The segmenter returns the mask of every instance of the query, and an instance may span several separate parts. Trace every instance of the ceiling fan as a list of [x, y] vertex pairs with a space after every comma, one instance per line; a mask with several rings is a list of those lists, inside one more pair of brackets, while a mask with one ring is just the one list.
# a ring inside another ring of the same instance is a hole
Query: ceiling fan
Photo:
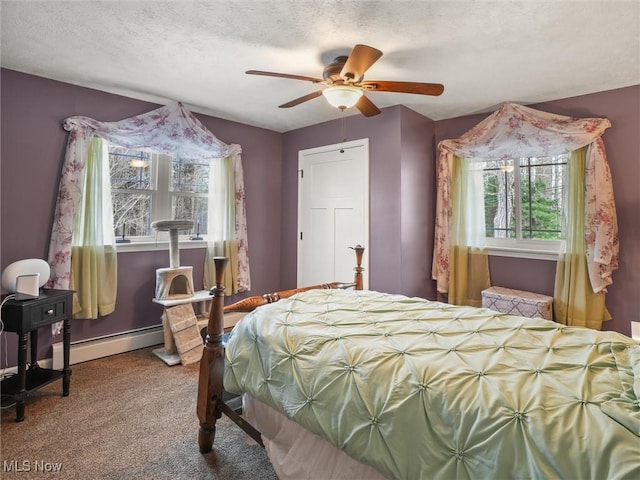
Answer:
[[290, 108], [323, 95], [331, 105], [342, 110], [355, 106], [362, 114], [368, 117], [377, 115], [381, 113], [377, 106], [363, 93], [368, 92], [394, 92], [438, 96], [445, 90], [442, 84], [428, 83], [391, 81], [364, 80], [364, 73], [383, 55], [380, 50], [366, 45], [356, 44], [348, 56], [339, 56], [323, 70], [322, 79], [298, 75], [255, 70], [248, 70], [245, 74], [260, 75], [306, 81], [316, 84], [326, 85], [327, 87], [282, 104], [278, 108]]

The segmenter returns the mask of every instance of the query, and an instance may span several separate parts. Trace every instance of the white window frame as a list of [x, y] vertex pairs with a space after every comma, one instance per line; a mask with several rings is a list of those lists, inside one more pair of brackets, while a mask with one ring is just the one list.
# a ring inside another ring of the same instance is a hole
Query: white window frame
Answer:
[[[154, 152], [150, 152], [150, 190], [129, 190], [130, 193], [141, 192], [151, 194], [151, 221], [172, 218], [172, 213], [171, 209], [172, 197], [177, 194], [171, 191], [171, 173], [173, 160], [172, 156]], [[151, 231], [152, 235], [148, 236], [131, 237], [124, 235], [129, 243], [116, 243], [117, 252], [156, 251], [169, 249], [169, 232], [163, 231]], [[201, 240], [191, 240], [193, 233], [180, 233], [178, 239], [180, 249], [207, 248], [208, 235], [200, 234]], [[111, 192], [116, 191], [126, 192], [121, 189], [111, 189]], [[116, 240], [122, 237], [116, 235]], [[181, 196], [185, 192], [180, 192]]]
[[[565, 240], [551, 240], [525, 239], [521, 238], [522, 232], [521, 218], [522, 210], [520, 190], [521, 181], [520, 170], [520, 158], [513, 159], [514, 165], [514, 172], [517, 171], [514, 175], [514, 187], [517, 189], [517, 193], [514, 197], [514, 208], [518, 214], [518, 222], [516, 222], [516, 238], [506, 238], [486, 237], [486, 247], [489, 255], [493, 256], [512, 257], [530, 259], [549, 260], [557, 260], [559, 255], [565, 250]], [[562, 154], [548, 155], [548, 157], [554, 157]]]
[[533, 259], [552, 260], [556, 260], [561, 252], [564, 251], [564, 240], [542, 240], [526, 239], [522, 240], [514, 239], [492, 238], [487, 237], [486, 247], [489, 255], [494, 256], [512, 257]]

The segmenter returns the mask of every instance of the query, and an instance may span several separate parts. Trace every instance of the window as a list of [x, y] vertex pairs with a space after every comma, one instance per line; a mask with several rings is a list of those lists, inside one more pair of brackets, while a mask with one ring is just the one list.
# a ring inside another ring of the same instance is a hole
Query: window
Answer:
[[172, 218], [193, 218], [197, 234], [207, 234], [207, 220], [209, 193], [209, 163], [205, 161], [199, 161], [175, 157], [172, 161], [171, 190], [171, 206]]
[[152, 241], [167, 234], [151, 229], [151, 223], [156, 220], [178, 218], [194, 219], [194, 231], [179, 233], [194, 236], [206, 235], [207, 231], [209, 188], [209, 163], [204, 160], [195, 160], [158, 154], [139, 150], [129, 149], [110, 144], [108, 145], [114, 227], [116, 237], [121, 240], [125, 238], [134, 242]]
[[483, 167], [485, 218], [485, 228], [488, 247], [516, 248], [538, 250], [556, 250], [564, 237], [563, 220], [564, 192], [568, 154], [547, 157], [532, 157], [508, 160], [484, 161]]

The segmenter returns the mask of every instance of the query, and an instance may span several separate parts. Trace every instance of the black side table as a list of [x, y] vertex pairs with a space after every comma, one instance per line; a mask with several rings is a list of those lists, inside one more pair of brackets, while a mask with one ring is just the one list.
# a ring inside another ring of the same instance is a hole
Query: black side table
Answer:
[[[69, 320], [72, 314], [72, 290], [41, 289], [38, 298], [24, 301], [9, 300], [3, 305], [1, 314], [5, 331], [18, 333], [18, 356], [17, 363], [18, 371], [17, 375], [2, 380], [0, 387], [2, 393], [8, 405], [13, 400], [16, 405], [16, 422], [24, 421], [25, 404], [28, 393], [61, 378], [62, 378], [63, 396], [69, 396], [69, 391], [71, 370], [69, 365], [70, 355], [70, 324]], [[42, 368], [37, 363], [38, 328], [59, 321], [64, 321], [63, 336], [63, 370], [58, 370]], [[31, 337], [30, 352], [31, 363], [27, 369], [27, 342], [29, 333]]]

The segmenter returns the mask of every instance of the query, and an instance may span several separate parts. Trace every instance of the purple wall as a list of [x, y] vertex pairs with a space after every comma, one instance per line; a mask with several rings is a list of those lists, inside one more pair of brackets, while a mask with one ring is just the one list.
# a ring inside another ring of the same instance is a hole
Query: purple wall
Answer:
[[[640, 321], [640, 144], [638, 137], [640, 130], [640, 85], [543, 103], [529, 106], [552, 113], [577, 117], [607, 117], [613, 125], [603, 136], [612, 174], [619, 230], [620, 248], [620, 266], [613, 276], [614, 283], [608, 288], [607, 305], [613, 319], [605, 323], [603, 329], [617, 331], [630, 335], [630, 321]], [[555, 276], [555, 262], [498, 257], [490, 257], [491, 280], [493, 284], [552, 295]], [[445, 139], [458, 137], [490, 114], [486, 113], [436, 122], [436, 142]]]
[[402, 217], [401, 234], [401, 291], [404, 295], [436, 299], [436, 284], [431, 278], [431, 263], [433, 247], [433, 226], [435, 222], [436, 185], [434, 144], [435, 126], [433, 121], [413, 111], [403, 107], [401, 123], [402, 153], [400, 160], [401, 176], [399, 187], [402, 205], [401, 212]]
[[[68, 116], [83, 115], [106, 121], [115, 121], [152, 110], [158, 105], [8, 70], [1, 69], [1, 222], [0, 269], [17, 260], [32, 257], [46, 259], [59, 180], [68, 134], [62, 129], [62, 121]], [[280, 220], [282, 135], [276, 132], [202, 115], [196, 115], [223, 142], [240, 144], [243, 150], [242, 157], [244, 167], [252, 281], [253, 292], [273, 291], [279, 289], [280, 267]], [[72, 320], [72, 341], [75, 341], [160, 324], [161, 307], [151, 302], [155, 288], [155, 270], [169, 265], [168, 251], [119, 253], [118, 290], [117, 306], [114, 314], [95, 320]], [[194, 266], [195, 289], [202, 289], [204, 249], [181, 250], [181, 263]], [[39, 358], [51, 356], [50, 344], [52, 340], [48, 329], [40, 329]], [[9, 365], [15, 365], [16, 335], [7, 333], [8, 351], [11, 355]]]
[[[371, 202], [370, 289], [435, 298], [435, 289], [430, 275], [435, 207], [435, 149], [439, 140], [458, 137], [490, 114], [486, 113], [433, 122], [404, 107], [391, 107], [383, 110], [382, 115], [369, 118], [357, 116], [347, 118], [349, 139], [370, 138]], [[637, 139], [640, 128], [640, 85], [626, 88], [538, 104], [531, 107], [559, 114], [580, 117], [608, 117], [613, 125], [604, 136], [613, 179], [619, 226], [621, 252], [620, 267], [614, 274], [614, 283], [609, 289], [607, 304], [614, 319], [603, 327], [630, 335], [630, 320], [640, 320], [640, 179], [640, 144]], [[291, 288], [296, 284], [297, 156], [298, 150], [336, 143], [340, 141], [340, 121], [333, 121], [284, 133], [283, 154], [283, 184], [281, 284], [283, 288]], [[555, 262], [551, 261], [498, 257], [490, 257], [491, 283], [551, 295], [555, 278]]]
[[[380, 115], [367, 118], [360, 115], [346, 117], [346, 129], [348, 140], [368, 138], [370, 155], [370, 244], [365, 246], [370, 257], [369, 285], [371, 289], [393, 293], [404, 293], [434, 298], [435, 289], [425, 273], [430, 270], [430, 250], [435, 196], [433, 192], [434, 178], [433, 122], [402, 106], [383, 109]], [[281, 288], [292, 288], [296, 286], [297, 212], [297, 164], [299, 150], [340, 143], [342, 137], [340, 119], [284, 133], [283, 146], [282, 247]]]

